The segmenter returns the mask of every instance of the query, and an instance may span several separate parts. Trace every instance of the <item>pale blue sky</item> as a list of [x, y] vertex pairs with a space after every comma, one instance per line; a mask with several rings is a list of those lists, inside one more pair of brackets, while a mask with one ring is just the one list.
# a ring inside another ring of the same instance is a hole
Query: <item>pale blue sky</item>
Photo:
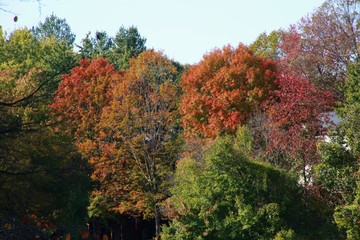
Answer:
[[61, 18], [65, 18], [76, 36], [76, 44], [80, 42], [90, 30], [93, 34], [96, 30], [105, 30], [110, 36], [114, 36], [121, 25], [127, 27], [133, 25], [137, 27], [141, 35], [147, 38], [146, 47], [164, 51], [167, 56], [182, 63], [195, 63], [201, 60], [203, 55], [215, 48], [219, 48], [227, 44], [235, 46], [241, 42], [249, 45], [264, 31], [269, 32], [281, 28], [285, 29], [294, 24], [304, 16], [312, 12], [324, 2], [324, 0], [103, 0], [99, 1], [83, 0], [42, 0], [41, 13], [37, 1], [5, 0], [0, 0], [1, 5], [6, 4], [3, 8], [15, 12], [18, 16], [18, 22], [14, 23], [13, 19], [14, 15], [0, 10], [0, 23], [5, 31], [10, 32], [17, 28], [35, 26], [47, 16], [52, 13]]

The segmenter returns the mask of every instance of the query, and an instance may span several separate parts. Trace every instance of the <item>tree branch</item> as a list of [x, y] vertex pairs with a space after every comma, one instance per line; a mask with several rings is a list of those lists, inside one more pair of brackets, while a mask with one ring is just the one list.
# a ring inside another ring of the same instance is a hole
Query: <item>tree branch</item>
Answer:
[[40, 83], [38, 87], [34, 89], [31, 93], [26, 96], [12, 102], [4, 102], [0, 101], [0, 106], [7, 107], [11, 107], [17, 104], [25, 101], [31, 98], [32, 97], [39, 91], [47, 84], [50, 82], [56, 77], [66, 72], [69, 69], [63, 69], [63, 70], [57, 73], [56, 73], [49, 78], [45, 80], [41, 83]]

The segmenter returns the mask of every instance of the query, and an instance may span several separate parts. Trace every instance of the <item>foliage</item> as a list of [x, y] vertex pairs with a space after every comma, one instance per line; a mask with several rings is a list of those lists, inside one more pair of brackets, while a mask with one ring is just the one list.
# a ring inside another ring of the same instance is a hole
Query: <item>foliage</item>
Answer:
[[61, 19], [56, 16], [53, 14], [51, 15], [45, 19], [44, 23], [39, 23], [39, 25], [31, 31], [35, 37], [39, 40], [41, 39], [45, 39], [54, 37], [59, 41], [65, 41], [68, 45], [72, 46], [75, 40], [75, 34], [71, 32], [71, 28], [70, 27], [67, 23], [65, 19]]
[[358, 167], [355, 160], [344, 147], [338, 144], [334, 143], [325, 143], [323, 142], [318, 145], [319, 152], [321, 159], [321, 163], [315, 167], [315, 174], [316, 178], [321, 184], [321, 185], [328, 193], [330, 195], [328, 200], [333, 206], [346, 204], [350, 204], [354, 200], [356, 193], [357, 175]]
[[87, 33], [86, 37], [82, 40], [82, 45], [77, 47], [81, 48], [80, 49], [80, 55], [84, 58], [95, 59], [101, 57], [105, 58], [108, 57], [108, 53], [110, 50], [113, 44], [112, 40], [105, 31], [96, 31], [95, 33], [95, 37], [91, 37], [91, 32]]
[[80, 47], [80, 53], [83, 58], [96, 58], [100, 57], [107, 58], [109, 62], [113, 64], [116, 69], [124, 69], [129, 67], [129, 60], [133, 57], [138, 56], [142, 51], [146, 50], [145, 43], [146, 43], [146, 39], [140, 35], [136, 27], [132, 26], [128, 28], [122, 26], [119, 29], [115, 36], [116, 37], [110, 37], [106, 32], [102, 31], [95, 33], [95, 37], [91, 37], [89, 32], [86, 36], [82, 41], [82, 45], [78, 47]]
[[[30, 228], [29, 224], [25, 224], [20, 220], [34, 214], [37, 219], [32, 226], [33, 230], [29, 230], [29, 235], [34, 234], [40, 230], [40, 223], [45, 221], [55, 225], [65, 224], [69, 231], [73, 231], [72, 227], [84, 224], [86, 211], [87, 199], [86, 193], [89, 189], [90, 185], [86, 172], [80, 169], [80, 165], [84, 164], [76, 151], [70, 139], [59, 133], [54, 132], [52, 126], [54, 122], [49, 111], [49, 103], [57, 85], [59, 76], [69, 70], [74, 64], [75, 55], [68, 45], [53, 38], [37, 40], [28, 29], [19, 29], [7, 36], [1, 31], [0, 84], [0, 177], [1, 181], [0, 210], [0, 218], [4, 219], [1, 224], [1, 238], [7, 239], [12, 234], [22, 234]], [[14, 223], [13, 228], [3, 229], [7, 223]]]
[[65, 128], [74, 134], [78, 143], [91, 139], [94, 133], [94, 129], [96, 125], [100, 120], [101, 113], [104, 107], [108, 105], [111, 99], [111, 88], [119, 78], [119, 74], [109, 62], [102, 58], [92, 60], [84, 59], [79, 62], [79, 66], [72, 69], [70, 74], [63, 75], [62, 80], [56, 93], [52, 107], [60, 119], [66, 121], [66, 125]]
[[335, 221], [339, 228], [345, 230], [346, 232], [347, 238], [348, 240], [352, 240], [359, 239], [360, 237], [360, 223], [359, 225], [360, 217], [360, 211], [359, 207], [360, 203], [359, 192], [359, 188], [357, 191], [357, 195], [353, 203], [343, 206], [338, 206], [334, 215], [334, 217]]
[[343, 119], [342, 126], [344, 130], [346, 143], [350, 148], [355, 157], [360, 155], [360, 63], [356, 63], [351, 65], [350, 64], [347, 74], [348, 76], [346, 82], [342, 85], [342, 89], [344, 93], [345, 97], [344, 102], [341, 103], [339, 110], [340, 115]]
[[[292, 66], [311, 79], [312, 83], [319, 88], [327, 90], [331, 92], [337, 100], [342, 100], [342, 95], [338, 88], [339, 83], [345, 82], [347, 65], [359, 59], [359, 44], [360, 40], [359, 29], [359, 1], [337, 0], [327, 0], [314, 12], [303, 18], [294, 26], [290, 30], [282, 39], [285, 45], [295, 45], [295, 48], [289, 48], [285, 51], [284, 58], [288, 58], [288, 62], [293, 62]], [[293, 39], [297, 35], [297, 40]]]
[[109, 55], [110, 62], [113, 63], [116, 68], [120, 69], [124, 69], [129, 67], [129, 61], [132, 57], [136, 57], [142, 52], [146, 50], [145, 44], [146, 42], [146, 38], [142, 37], [139, 33], [136, 27], [132, 26], [128, 28], [121, 26], [113, 39], [114, 44]]
[[[325, 112], [330, 110], [333, 103], [333, 99], [330, 93], [319, 90], [310, 82], [310, 80], [292, 72], [284, 73], [278, 75], [278, 79], [279, 89], [272, 92], [273, 95], [266, 104], [266, 108], [270, 118], [270, 138], [269, 151], [281, 151], [297, 161], [289, 163], [287, 167], [294, 168], [299, 168], [304, 170], [307, 164], [314, 164], [317, 160], [316, 147], [317, 137], [323, 135], [329, 122], [328, 117]], [[304, 180], [306, 181], [306, 175]]]
[[160, 220], [160, 215], [158, 203], [167, 196], [168, 179], [173, 169], [177, 147], [176, 133], [173, 133], [177, 117], [177, 102], [178, 90], [175, 84], [177, 73], [175, 66], [163, 54], [153, 51], [146, 51], [131, 61], [130, 68], [122, 73], [117, 72], [112, 65], [102, 58], [90, 60], [84, 59], [80, 61], [80, 66], [74, 68], [70, 74], [64, 75], [52, 107], [66, 123], [65, 128], [74, 134], [77, 146], [92, 165], [94, 170], [92, 178], [99, 182], [99, 189], [93, 192], [91, 212], [98, 216], [98, 211], [103, 212], [98, 202], [108, 202], [108, 209], [125, 214], [141, 214], [145, 217], [154, 217]]
[[[316, 213], [303, 205], [301, 189], [297, 185], [296, 178], [283, 171], [251, 159], [245, 154], [246, 150], [237, 144], [243, 142], [244, 128], [240, 128], [236, 137], [226, 136], [222, 138], [218, 137], [215, 142], [202, 159], [185, 158], [178, 162], [175, 177], [175, 183], [171, 190], [172, 196], [167, 202], [169, 208], [168, 213], [172, 221], [169, 226], [163, 228], [162, 239], [271, 239], [275, 236], [279, 239], [294, 239], [294, 231], [305, 239], [318, 239], [319, 236], [307, 230], [311, 229], [319, 234], [321, 226], [320, 221], [314, 222], [310, 219], [316, 215], [317, 220], [321, 219]], [[307, 224], [301, 225], [302, 218]]]
[[182, 118], [182, 122], [186, 130], [198, 132], [208, 137], [214, 138], [217, 134], [225, 132], [228, 133], [234, 132], [238, 124], [244, 124], [253, 109], [260, 105], [266, 98], [269, 91], [275, 89], [275, 65], [271, 60], [267, 60], [254, 56], [248, 48], [241, 44], [235, 49], [229, 46], [222, 49], [217, 49], [206, 55], [200, 63], [191, 67], [182, 79], [182, 84], [183, 96], [181, 108]]
[[[328, 185], [334, 181], [334, 183], [330, 185], [332, 190], [338, 190], [344, 200], [336, 206], [334, 216], [335, 221], [339, 228], [346, 231], [347, 239], [356, 239], [360, 238], [360, 226], [359, 221], [360, 217], [359, 204], [360, 206], [359, 183], [359, 164], [358, 162], [360, 154], [359, 120], [360, 106], [359, 90], [360, 84], [359, 79], [359, 63], [350, 64], [347, 71], [347, 80], [341, 87], [345, 97], [338, 110], [342, 118], [341, 127], [343, 131], [345, 141], [344, 144], [348, 149], [346, 159], [341, 155], [343, 161], [335, 161], [343, 164], [336, 165], [336, 177], [331, 176], [322, 180]], [[339, 154], [331, 154], [331, 158], [339, 159]]]
[[296, 236], [295, 232], [292, 230], [282, 230], [278, 232], [275, 237], [274, 240], [295, 240], [297, 239]]
[[268, 58], [276, 60], [280, 58], [281, 54], [280, 47], [281, 41], [281, 37], [283, 33], [283, 30], [276, 30], [268, 34], [265, 32], [260, 34], [254, 42], [250, 44], [249, 49], [257, 56], [264, 58]]
[[[360, 127], [359, 40], [359, 1], [327, 0], [323, 5], [286, 31], [280, 30], [262, 34], [248, 47], [241, 44], [236, 48], [228, 46], [213, 50], [194, 66], [184, 66], [153, 50], [146, 51], [146, 39], [140, 35], [136, 27], [120, 27], [114, 38], [103, 31], [88, 34], [83, 40], [78, 54], [73, 52], [74, 35], [65, 19], [60, 19], [53, 14], [31, 30], [18, 28], [8, 35], [0, 28], [0, 239], [45, 239], [80, 238], [79, 230], [83, 228], [88, 214], [93, 224], [104, 223], [108, 220], [121, 223], [130, 218], [154, 219], [157, 236], [165, 216], [169, 225], [163, 227], [162, 238], [167, 239], [340, 239], [345, 238], [335, 230], [334, 223], [350, 239], [360, 239], [359, 185]], [[334, 98], [340, 101], [338, 111], [343, 120], [332, 143], [318, 143], [330, 125], [326, 112], [334, 106]], [[286, 171], [291, 169], [297, 172], [301, 168], [305, 182], [304, 186], [300, 186], [297, 178]], [[279, 167], [284, 170], [254, 160], [254, 156]], [[183, 130], [180, 126], [180, 113], [185, 131], [182, 139], [177, 135]], [[84, 231], [82, 236], [87, 237], [91, 233]], [[248, 124], [248, 131], [240, 124]]]
[[176, 153], [178, 149], [176, 135], [173, 131], [177, 117], [177, 102], [178, 90], [174, 83], [177, 74], [175, 66], [163, 54], [153, 51], [145, 51], [130, 62], [130, 68], [125, 72], [121, 82], [114, 87], [113, 98], [108, 107], [104, 110], [97, 128], [99, 132], [96, 141], [100, 149], [100, 154], [90, 159], [94, 167], [93, 178], [100, 182], [100, 190], [104, 196], [114, 200], [113, 210], [122, 213], [129, 213], [141, 214], [145, 217], [155, 217], [157, 230], [159, 229], [160, 214], [159, 203], [167, 196], [168, 180], [174, 166]]

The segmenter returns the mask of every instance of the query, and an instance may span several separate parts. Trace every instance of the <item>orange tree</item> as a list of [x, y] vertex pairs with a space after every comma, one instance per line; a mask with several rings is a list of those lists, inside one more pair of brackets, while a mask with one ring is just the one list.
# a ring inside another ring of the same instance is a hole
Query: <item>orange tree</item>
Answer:
[[178, 90], [175, 84], [177, 72], [173, 63], [160, 53], [153, 51], [144, 51], [137, 58], [130, 61], [130, 67], [124, 74], [121, 81], [114, 88], [113, 97], [108, 107], [103, 111], [100, 122], [97, 126], [97, 136], [95, 140], [99, 150], [97, 154], [90, 160], [94, 167], [93, 178], [101, 183], [97, 194], [113, 200], [112, 209], [121, 213], [139, 214], [145, 217], [155, 218], [156, 234], [160, 234], [160, 222], [161, 218], [160, 207], [161, 201], [167, 197], [169, 175], [173, 172], [175, 162], [176, 144], [176, 135], [173, 130], [178, 114], [176, 110]]
[[204, 56], [203, 60], [196, 65], [191, 67], [187, 73], [183, 75], [182, 82], [183, 97], [181, 107], [182, 119], [185, 129], [198, 132], [208, 137], [214, 138], [218, 133], [233, 133], [238, 125], [244, 124], [249, 117], [251, 112], [261, 104], [266, 98], [269, 91], [276, 88], [275, 79], [275, 65], [273, 61], [269, 59], [264, 59], [256, 56], [245, 46], [241, 44], [236, 49], [228, 45], [222, 49], [217, 49]]
[[162, 54], [154, 51], [146, 51], [130, 61], [130, 68], [121, 72], [116, 71], [112, 65], [102, 58], [91, 60], [84, 59], [80, 62], [80, 66], [74, 68], [70, 74], [64, 76], [52, 106], [55, 111], [66, 124], [65, 129], [74, 135], [75, 141], [82, 153], [93, 167], [92, 179], [98, 182], [98, 188], [94, 190], [89, 211], [101, 212], [99, 216], [108, 211], [118, 212], [122, 214], [140, 215], [146, 218], [155, 218], [156, 228], [156, 233], [160, 234], [160, 202], [168, 196], [168, 185], [169, 175], [173, 172], [177, 147], [176, 132], [174, 128], [178, 115], [177, 107], [179, 90], [176, 86], [177, 73], [176, 66]]

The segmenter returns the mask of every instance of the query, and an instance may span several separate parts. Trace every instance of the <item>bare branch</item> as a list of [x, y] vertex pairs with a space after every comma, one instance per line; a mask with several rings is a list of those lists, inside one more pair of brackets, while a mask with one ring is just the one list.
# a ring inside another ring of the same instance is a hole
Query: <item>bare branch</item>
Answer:
[[[0, 11], [16, 15], [20, 15], [19, 14], [5, 8], [5, 6], [6, 6], [8, 5], [0, 2]], [[42, 1], [40, 0], [20, 0], [20, 2], [37, 2], [38, 4], [38, 10], [40, 15], [41, 15], [42, 5]]]

